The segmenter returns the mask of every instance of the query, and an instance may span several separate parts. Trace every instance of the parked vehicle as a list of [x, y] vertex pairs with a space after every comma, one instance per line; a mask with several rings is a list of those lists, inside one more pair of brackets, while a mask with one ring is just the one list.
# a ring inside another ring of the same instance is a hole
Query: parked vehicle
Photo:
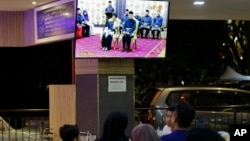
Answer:
[[32, 121], [28, 123], [25, 124], [27, 124], [24, 128], [18, 129], [14, 129], [5, 119], [0, 116], [0, 141], [38, 141], [47, 140], [45, 141], [49, 140], [44, 137], [48, 137], [43, 134], [43, 130], [45, 129], [39, 128], [42, 126], [39, 126], [40, 122], [34, 121]]
[[165, 124], [165, 117], [166, 109], [170, 104], [177, 103], [184, 101], [188, 102], [194, 106], [196, 110], [196, 116], [192, 124], [203, 124], [208, 125], [215, 128], [219, 130], [229, 130], [229, 124], [250, 124], [250, 91], [235, 88], [215, 87], [180, 87], [158, 88], [153, 88], [147, 89], [144, 93], [139, 96], [141, 103], [135, 107], [137, 111], [141, 121], [146, 122], [152, 124], [156, 128], [162, 129]]

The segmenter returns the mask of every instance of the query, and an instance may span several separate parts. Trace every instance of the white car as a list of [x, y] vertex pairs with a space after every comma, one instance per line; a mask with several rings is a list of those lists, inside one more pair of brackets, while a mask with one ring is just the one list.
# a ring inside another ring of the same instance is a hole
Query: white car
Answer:
[[48, 136], [43, 135], [42, 132], [43, 129], [41, 129], [35, 128], [37, 129], [30, 128], [24, 127], [26, 128], [19, 129], [15, 129], [8, 124], [8, 122], [6, 122], [0, 115], [0, 141], [37, 141], [48, 140]]

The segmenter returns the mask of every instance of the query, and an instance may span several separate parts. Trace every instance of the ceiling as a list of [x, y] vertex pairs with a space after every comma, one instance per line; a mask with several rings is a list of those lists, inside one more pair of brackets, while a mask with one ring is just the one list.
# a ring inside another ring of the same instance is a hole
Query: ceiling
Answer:
[[[212, 20], [224, 20], [228, 19], [239, 20], [250, 20], [250, 0], [203, 0], [205, 1], [205, 5], [201, 6], [193, 6], [192, 2], [195, 0], [169, 0], [170, 2], [170, 19], [191, 19]], [[1, 0], [0, 3], [0, 11], [23, 11], [34, 8], [35, 6], [31, 4], [32, 0]], [[35, 0], [37, 1], [37, 5], [36, 6], [42, 5], [50, 2], [57, 1], [55, 0]]]

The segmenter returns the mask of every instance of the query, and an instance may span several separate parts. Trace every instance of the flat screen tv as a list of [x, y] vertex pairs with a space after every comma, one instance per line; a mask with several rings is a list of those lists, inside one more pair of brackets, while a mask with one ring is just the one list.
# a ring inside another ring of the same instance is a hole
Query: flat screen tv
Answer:
[[161, 0], [100, 0], [96, 1], [90, 0], [76, 0], [77, 10], [76, 14], [75, 49], [75, 58], [165, 58], [166, 54], [167, 40], [167, 35], [169, 15], [169, 8], [170, 4], [169, 1]]

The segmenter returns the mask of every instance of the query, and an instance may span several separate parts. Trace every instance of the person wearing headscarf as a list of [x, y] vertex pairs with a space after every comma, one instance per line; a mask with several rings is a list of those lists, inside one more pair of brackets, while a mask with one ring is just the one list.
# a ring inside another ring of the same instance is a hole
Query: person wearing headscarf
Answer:
[[106, 118], [104, 122], [103, 128], [103, 132], [101, 137], [95, 141], [129, 141], [129, 139], [125, 134], [125, 129], [127, 128], [128, 122], [128, 115], [124, 112], [118, 111], [114, 111], [110, 113], [109, 114]]
[[154, 128], [153, 129], [152, 125], [148, 124], [140, 124], [136, 126], [135, 126], [132, 131], [131, 137], [131, 141], [160, 141], [160, 139]]
[[87, 33], [89, 33], [89, 36], [94, 35], [94, 25], [95, 24], [91, 23], [87, 10], [83, 10], [83, 14], [82, 14], [84, 18], [86, 24], [89, 26], [88, 29]]

